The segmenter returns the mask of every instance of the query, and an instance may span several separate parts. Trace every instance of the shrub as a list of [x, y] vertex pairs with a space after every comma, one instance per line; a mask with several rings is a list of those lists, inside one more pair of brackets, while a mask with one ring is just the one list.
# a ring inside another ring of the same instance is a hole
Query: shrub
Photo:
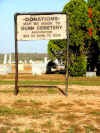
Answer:
[[73, 63], [69, 65], [70, 76], [83, 76], [86, 72], [86, 58], [83, 56], [78, 56], [77, 58], [76, 56], [76, 60], [75, 58]]

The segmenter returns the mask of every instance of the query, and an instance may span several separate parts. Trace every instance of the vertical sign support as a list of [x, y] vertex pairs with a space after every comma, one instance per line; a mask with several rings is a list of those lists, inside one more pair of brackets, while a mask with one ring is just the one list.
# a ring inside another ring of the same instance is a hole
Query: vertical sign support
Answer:
[[17, 95], [19, 90], [18, 87], [18, 51], [17, 38], [17, 23], [16, 25], [17, 21], [17, 15], [14, 16], [15, 26], [15, 92], [14, 90], [15, 95]]
[[66, 45], [66, 55], [67, 53], [66, 58], [66, 76], [65, 74], [66, 78], [66, 85], [65, 92], [67, 97], [68, 93], [68, 84], [69, 72], [69, 68], [68, 70], [69, 64], [69, 18], [68, 14], [66, 15], [67, 21], [67, 25], [66, 23], [67, 31], [66, 30], [67, 34]]

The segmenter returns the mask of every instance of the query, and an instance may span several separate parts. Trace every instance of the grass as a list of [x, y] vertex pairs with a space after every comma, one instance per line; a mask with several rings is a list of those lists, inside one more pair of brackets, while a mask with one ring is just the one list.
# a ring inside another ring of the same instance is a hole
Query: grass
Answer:
[[5, 115], [13, 114], [13, 110], [8, 107], [4, 106], [0, 106], [0, 116]]
[[37, 133], [32, 129], [25, 129], [25, 133]]
[[100, 111], [95, 111], [91, 112], [91, 114], [99, 117], [100, 115]]
[[69, 83], [70, 85], [74, 84], [75, 85], [82, 85], [85, 86], [83, 85], [90, 86], [100, 86], [100, 81], [95, 81], [97, 80], [91, 81], [90, 79], [86, 80], [80, 80], [82, 81], [75, 79], [77, 80], [71, 81], [70, 79]]
[[48, 94], [56, 94], [57, 93], [57, 89], [50, 89], [48, 88], [47, 90]]
[[[0, 85], [0, 92], [1, 97], [0, 108], [0, 121], [1, 125], [0, 129], [0, 133], [4, 133], [11, 132], [15, 131], [15, 133], [23, 133], [21, 132], [28, 133], [37, 133], [41, 132], [58, 133], [62, 132], [69, 133], [78, 133], [83, 131], [86, 133], [95, 133], [99, 132], [99, 122], [100, 122], [99, 118], [100, 114], [98, 96], [99, 94], [97, 90], [94, 94], [94, 90], [75, 90], [73, 89], [69, 90], [71, 98], [72, 99], [61, 96], [54, 97], [50, 96], [50, 99], [46, 99], [46, 97], [41, 99], [41, 94], [44, 93], [45, 95], [49, 93], [49, 94], [53, 94], [58, 93], [58, 90], [54, 88], [50, 89], [34, 89], [20, 88], [21, 95], [17, 95], [19, 96], [17, 98], [10, 94], [7, 96], [11, 96], [12, 98], [5, 99], [7, 95], [7, 94], [5, 96], [5, 93], [10, 92], [8, 93], [13, 92], [14, 86], [10, 87], [7, 90], [7, 87], [1, 87]], [[92, 84], [96, 85], [100, 82], [100, 78], [71, 78], [73, 77], [69, 78], [69, 83], [76, 84], [74, 83], [79, 84], [84, 82], [84, 86], [87, 82], [90, 86]], [[33, 83], [32, 79], [31, 78], [31, 82], [26, 80], [21, 83], [27, 82], [26, 83], [26, 84]], [[50, 81], [46, 82], [46, 83], [50, 82], [57, 83], [59, 83], [56, 78], [56, 81]], [[22, 95], [22, 92], [31, 92], [28, 94]], [[64, 82], [61, 78], [60, 83], [64, 83]], [[86, 123], [84, 119], [87, 115], [87, 118]], [[6, 79], [6, 81], [10, 83], [11, 81]], [[35, 94], [35, 95], [31, 95], [32, 92], [36, 93]], [[90, 94], [93, 94], [93, 97], [91, 97]], [[24, 124], [23, 120], [21, 123], [22, 118], [25, 122]], [[81, 122], [76, 123], [78, 122], [77, 121], [81, 120]], [[42, 79], [41, 82], [45, 83]], [[74, 100], [74, 94], [76, 95]], [[97, 126], [95, 126], [95, 123], [97, 123]], [[14, 80], [13, 83], [11, 84], [14, 84]], [[39, 81], [36, 82], [39, 83]], [[90, 96], [90, 98], [86, 98], [89, 97]]]
[[[84, 121], [85, 113], [84, 116], [80, 117], [81, 115], [78, 116], [74, 113], [77, 113], [78, 111], [72, 110], [74, 106], [75, 105], [79, 105], [79, 102], [72, 103], [72, 101], [67, 101], [63, 103], [60, 99], [54, 102], [53, 99], [49, 104], [44, 102], [46, 99], [43, 101], [40, 100], [35, 98], [36, 99], [31, 98], [27, 99], [26, 98], [25, 96], [24, 99], [19, 97], [19, 98], [10, 103], [10, 106], [7, 105], [9, 105], [8, 100], [5, 104], [1, 102], [0, 107], [0, 117], [2, 118], [0, 122], [1, 123], [5, 126], [0, 127], [0, 133], [7, 133], [8, 131], [12, 132], [15, 131], [15, 133], [39, 133], [37, 129], [38, 128], [40, 128], [40, 132], [44, 131], [45, 132], [54, 133], [58, 133], [62, 132], [67, 133], [75, 133], [83, 131], [86, 133], [97, 133], [98, 129], [97, 128], [99, 127], [95, 127], [95, 125], [90, 121], [84, 125]], [[93, 109], [90, 110], [88, 119], [86, 120], [90, 119], [90, 115], [91, 116], [91, 120], [94, 120], [95, 116], [98, 118], [100, 114], [99, 109], [100, 108], [94, 110], [94, 103], [93, 105]], [[20, 120], [20, 117], [24, 119], [25, 118], [26, 118], [27, 116], [28, 120], [32, 120], [34, 121], [29, 121], [31, 126], [27, 127], [23, 129], [23, 127], [24, 123], [20, 123], [20, 122], [15, 120]], [[80, 107], [76, 109], [78, 109], [80, 113], [84, 112], [84, 109], [88, 106], [84, 104], [85, 105], [80, 105], [85, 108], [82, 110], [80, 110]], [[78, 125], [76, 122], [76, 124], [74, 123], [80, 119], [83, 119], [83, 122]], [[42, 121], [40, 123], [36, 123], [35, 121], [40, 122], [38, 121]], [[80, 101], [80, 103], [84, 103], [84, 101]], [[59, 107], [56, 109], [52, 108], [54, 107]], [[85, 99], [81, 99], [79, 100], [83, 100]], [[98, 120], [98, 124], [99, 126], [99, 122]], [[92, 101], [93, 103], [95, 102], [93, 101]], [[15, 119], [14, 120], [14, 121], [11, 120]], [[56, 117], [56, 122], [55, 120]], [[81, 126], [79, 125], [82, 124]], [[82, 130], [81, 128], [82, 125]]]
[[30, 102], [32, 105], [33, 106], [39, 106], [43, 104], [39, 101], [34, 100], [30, 100]]
[[4, 105], [0, 106], [0, 116], [6, 116], [4, 117], [9, 116], [16, 116], [14, 115], [21, 116], [33, 116], [31, 117], [35, 119], [39, 118], [44, 117], [44, 115], [48, 116], [52, 116], [53, 114], [53, 112], [49, 109], [44, 109], [43, 110], [42, 105], [40, 101], [30, 100], [30, 101], [18, 99], [19, 100], [17, 100], [13, 103], [11, 107], [5, 106]]
[[70, 90], [69, 88], [69, 92], [73, 94], [77, 94], [81, 96], [82, 95], [93, 95], [97, 94], [97, 92], [93, 90]]
[[[85, 133], [96, 133], [96, 130], [92, 125], [88, 125], [84, 127], [85, 131]], [[76, 133], [77, 131], [77, 127], [74, 125], [68, 128], [66, 133]]]
[[54, 125], [53, 124], [51, 120], [47, 120], [46, 122], [42, 124], [42, 127], [49, 129], [53, 128]]
[[[19, 81], [19, 85], [32, 85], [37, 84], [41, 85], [39, 84], [43, 85], [45, 84], [48, 85], [55, 85], [64, 84], [64, 81], [51, 81], [41, 80], [37, 81], [31, 80], [22, 80], [24, 81]], [[0, 80], [0, 85], [14, 85], [15, 81], [7, 80]]]
[[48, 114], [52, 113], [48, 110], [43, 110], [42, 112], [42, 109], [37, 109], [37, 108], [33, 106], [31, 107], [30, 105], [28, 109], [25, 103], [24, 106], [22, 103], [22, 106], [20, 102], [19, 104], [20, 106], [17, 106], [17, 105], [11, 108], [6, 106], [0, 106], [0, 116], [10, 116], [14, 115], [23, 116], [27, 116], [28, 114], [28, 116], [32, 115], [34, 119], [35, 118], [40, 118], [40, 116], [44, 116], [43, 115], [48, 113]]
[[26, 103], [28, 101], [24, 99], [25, 100], [21, 99], [19, 99], [15, 101], [17, 102], [15, 103]]
[[39, 119], [45, 116], [53, 116], [53, 112], [52, 111], [47, 109], [48, 110], [44, 109], [33, 109], [31, 113], [32, 113], [32, 118], [34, 119], [38, 119], [39, 117]]
[[0, 133], [7, 133], [8, 131], [9, 129], [10, 131], [10, 127], [0, 127]]
[[75, 128], [76, 127], [72, 126], [68, 129], [67, 128], [67, 133], [75, 133]]
[[86, 127], [85, 125], [85, 129], [86, 133], [96, 133], [96, 129], [91, 125], [87, 125]]
[[[44, 80], [21, 80], [23, 81], [19, 81], [19, 85], [32, 85], [37, 84], [42, 85], [46, 84], [44, 85], [64, 85], [65, 83], [65, 81], [60, 81], [54, 80], [56, 81], [50, 80], [52, 81]], [[91, 80], [91, 78], [86, 80], [87, 79], [82, 79], [81, 77], [81, 80], [77, 79], [77, 78], [73, 80], [71, 77], [69, 80], [69, 84], [71, 85], [75, 84], [73, 85], [81, 85], [86, 86], [84, 85], [89, 86], [100, 86], [100, 80], [95, 80], [97, 79]], [[0, 85], [14, 85], [15, 81], [13, 80], [0, 80]]]
[[[52, 79], [51, 77], [48, 76], [50, 75], [46, 75], [47, 77], [46, 79], [46, 76], [44, 80], [44, 76], [39, 77], [39, 79], [36, 77], [35, 76], [31, 77], [29, 76], [28, 78], [28, 75], [26, 80], [26, 77], [24, 81], [24, 78], [19, 80], [19, 85], [32, 85], [37, 84], [42, 85], [46, 84], [44, 85], [64, 85], [65, 83], [64, 77], [60, 75], [52, 75]], [[100, 86], [100, 77], [87, 78], [85, 77], [69, 77], [69, 84], [71, 85], [75, 84], [73, 85], [81, 85], [85, 86], [84, 85], [88, 86], [92, 85], [90, 86]], [[15, 82], [13, 77], [10, 79], [9, 80], [10, 76], [9, 78], [10, 74], [9, 76], [6, 76], [2, 78], [0, 78], [0, 85], [14, 85]]]
[[0, 106], [0, 116], [4, 116], [15, 115], [27, 115], [28, 113], [28, 111], [22, 108], [21, 109], [6, 107], [8, 106]]
[[[12, 127], [4, 126], [6, 127], [1, 127], [0, 129], [0, 133], [9, 133], [7, 132], [12, 133], [13, 133], [14, 130], [14, 133], [22, 133], [22, 130], [21, 132], [20, 129], [17, 127], [16, 127], [12, 129], [10, 128]], [[38, 133], [40, 132], [35, 132], [34, 129], [25, 129], [23, 132], [26, 133]]]
[[[42, 93], [41, 94], [45, 92], [45, 93], [50, 94], [57, 94], [58, 92], [58, 90], [54, 88], [48, 88], [47, 86], [47, 88], [43, 90], [44, 89], [40, 90], [42, 89], [39, 90], [35, 89], [30, 88], [32, 89], [26, 88], [20, 88], [20, 92], [21, 94], [25, 93], [29, 93], [29, 94], [33, 92], [38, 94]], [[10, 90], [0, 90], [0, 93], [5, 93], [5, 94], [9, 93], [13, 93], [15, 91], [12, 89], [8, 89]], [[23, 100], [18, 100], [18, 102], [23, 102]], [[33, 102], [34, 104], [34, 101]]]

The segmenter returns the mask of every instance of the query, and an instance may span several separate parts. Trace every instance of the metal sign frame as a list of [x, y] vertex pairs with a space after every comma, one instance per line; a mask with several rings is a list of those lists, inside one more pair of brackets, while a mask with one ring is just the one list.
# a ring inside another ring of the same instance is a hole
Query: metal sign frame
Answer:
[[67, 14], [60, 12], [42, 12], [40, 13], [16, 13], [14, 16], [14, 21], [15, 35], [15, 85], [14, 94], [17, 95], [19, 91], [19, 88], [22, 87], [35, 87], [33, 88], [37, 87], [41, 87], [45, 88], [47, 87], [51, 88], [54, 87], [60, 89], [59, 87], [50, 85], [33, 85], [29, 86], [29, 85], [27, 86], [23, 85], [19, 86], [18, 83], [19, 79], [18, 74], [19, 76], [18, 69], [18, 47], [17, 32], [17, 16], [20, 15], [46, 15], [61, 14], [65, 14], [66, 16], [66, 29], [67, 27], [66, 32], [66, 49], [65, 56], [66, 66], [65, 81], [66, 82], [65, 87], [65, 92], [63, 92], [63, 94], [68, 95], [68, 80], [69, 74], [68, 70], [69, 62], [69, 52], [68, 54], [69, 48], [69, 18], [68, 14]]

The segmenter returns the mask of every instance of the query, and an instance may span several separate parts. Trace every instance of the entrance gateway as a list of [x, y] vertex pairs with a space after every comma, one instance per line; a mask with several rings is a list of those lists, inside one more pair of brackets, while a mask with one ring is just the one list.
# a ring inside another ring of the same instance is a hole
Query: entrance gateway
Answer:
[[69, 29], [68, 15], [64, 13], [54, 12], [55, 13], [49, 12], [51, 13], [16, 13], [14, 17], [15, 27], [15, 91], [14, 91], [16, 96], [17, 95], [19, 91], [19, 87], [57, 87], [58, 86], [40, 85], [26, 86], [22, 85], [20, 86], [18, 84], [18, 41], [22, 41], [37, 40], [41, 40], [62, 39], [66, 39], [66, 50], [65, 54], [66, 60], [66, 70], [65, 77], [66, 81], [65, 88], [65, 93], [67, 96], [68, 92], [68, 58], [69, 40], [69, 32], [68, 27]]

